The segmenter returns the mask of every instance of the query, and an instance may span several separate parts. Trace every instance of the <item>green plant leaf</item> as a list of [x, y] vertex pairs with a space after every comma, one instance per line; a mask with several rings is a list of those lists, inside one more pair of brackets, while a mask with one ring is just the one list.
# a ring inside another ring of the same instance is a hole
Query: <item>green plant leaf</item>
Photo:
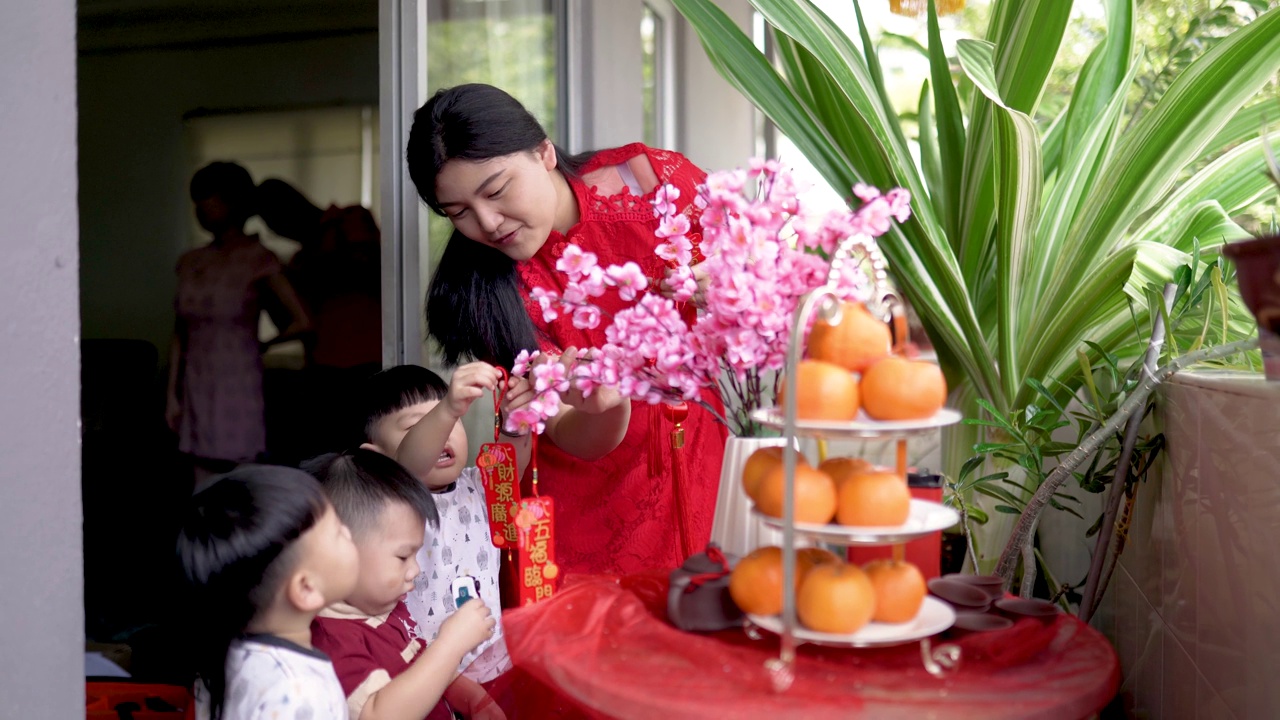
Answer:
[[853, 4], [867, 68], [869, 76], [879, 96], [880, 105], [888, 120], [886, 127], [894, 136], [899, 147], [906, 148], [907, 144], [899, 119], [886, 91], [883, 74], [877, 53], [864, 21], [858, 0], [854, 0]]
[[1039, 319], [1064, 307], [1066, 297], [1076, 293], [1085, 275], [1092, 273], [1099, 258], [1107, 257], [1124, 244], [1125, 233], [1133, 222], [1173, 186], [1180, 170], [1200, 155], [1204, 147], [1224, 126], [1237, 109], [1254, 96], [1280, 68], [1280, 8], [1268, 12], [1222, 40], [1181, 72], [1159, 101], [1130, 131], [1125, 133], [1116, 152], [1090, 194], [1072, 228], [1066, 247]]
[[996, 499], [1002, 500], [1013, 505], [1019, 505], [1020, 501], [1008, 491], [1001, 487], [991, 484], [984, 484], [975, 486], [974, 490], [980, 493]]
[[697, 31], [709, 59], [720, 74], [740, 91], [752, 98], [754, 103], [797, 145], [818, 171], [828, 178], [843, 177], [849, 168], [849, 161], [837, 151], [827, 131], [806, 109], [798, 98], [734, 21], [709, 0], [672, 0], [677, 8]]
[[[1079, 133], [1067, 150], [1053, 189], [1045, 200], [1043, 213], [1036, 228], [1034, 272], [1029, 282], [1031, 292], [1025, 305], [1024, 322], [1031, 322], [1041, 308], [1038, 300], [1042, 297], [1048, 276], [1056, 265], [1072, 222], [1078, 215], [1100, 172], [1110, 159], [1128, 88], [1137, 72], [1138, 64], [1133, 62], [1119, 87], [1085, 127], [1077, 129]], [[1114, 3], [1123, 3], [1127, 0], [1110, 0]]]
[[995, 130], [995, 173], [997, 218], [996, 245], [997, 269], [997, 347], [1005, 396], [1015, 396], [1022, 381], [1018, 374], [1019, 330], [1026, 318], [1020, 308], [1029, 304], [1023, 296], [1022, 283], [1033, 251], [1034, 233], [1040, 201], [1042, 174], [1038, 133], [1030, 117], [1007, 103], [998, 94], [994, 46], [983, 41], [962, 40], [957, 43], [957, 52], [966, 75], [992, 104], [992, 118]]
[[[990, 97], [999, 97], [1008, 108], [1033, 116], [1043, 91], [1044, 84], [1060, 46], [1073, 3], [1069, 0], [995, 0], [988, 35], [995, 49], [992, 60], [993, 81], [987, 91], [977, 96], [971, 108], [969, 129], [961, 187], [959, 231], [961, 235], [960, 260], [965, 277], [975, 282], [980, 276], [985, 263], [994, 253], [989, 243], [996, 216], [995, 183], [992, 152], [995, 128], [991, 121]], [[975, 295], [974, 304], [982, 304]]]
[[[1065, 155], [1076, 153], [1083, 138], [1092, 132], [1099, 118], [1106, 116], [1117, 93], [1123, 97], [1133, 81], [1138, 65], [1133, 59], [1135, 0], [1105, 0], [1106, 20], [1106, 36], [1092, 51], [1081, 70], [1068, 107], [1064, 130], [1063, 146]], [[1118, 120], [1118, 110], [1114, 116]]]
[[[930, 0], [927, 25], [928, 37], [928, 53], [936, 119], [937, 143], [941, 167], [944, 192], [934, 195], [939, 204], [939, 213], [954, 254], [960, 251], [959, 200], [966, 144], [963, 115], [956, 92], [949, 63], [944, 51], [934, 1]], [[922, 123], [921, 136], [927, 132]]]
[[920, 150], [920, 163], [925, 182], [929, 190], [929, 198], [938, 208], [939, 215], [945, 220], [948, 216], [946, 205], [948, 189], [945, 183], [937, 140], [931, 129], [934, 125], [932, 102], [930, 91], [930, 84], [927, 79], [922, 85], [918, 103], [918, 135], [917, 140]]
[[[1265, 157], [1264, 137], [1257, 137], [1234, 148], [1179, 184], [1157, 210], [1131, 233], [1134, 239], [1165, 243], [1189, 251], [1189, 237], [1199, 237], [1202, 246], [1220, 245], [1219, 237], [1238, 238], [1243, 231], [1226, 217], [1252, 204], [1274, 189], [1269, 179], [1260, 170]], [[1191, 218], [1194, 213], [1204, 212], [1207, 203], [1216, 203], [1223, 213], [1211, 225], [1222, 234], [1217, 236], [1202, 228], [1208, 218]], [[1280, 140], [1280, 125], [1265, 138]], [[1188, 227], [1197, 228], [1188, 233]]]

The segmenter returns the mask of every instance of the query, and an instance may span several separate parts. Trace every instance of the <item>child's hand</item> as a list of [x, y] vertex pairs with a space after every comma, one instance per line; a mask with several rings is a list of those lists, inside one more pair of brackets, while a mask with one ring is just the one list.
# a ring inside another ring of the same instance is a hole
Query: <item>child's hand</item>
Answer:
[[464, 416], [474, 401], [483, 395], [484, 391], [496, 388], [501, 376], [497, 368], [483, 362], [474, 362], [457, 367], [450, 380], [449, 390], [444, 402], [453, 417], [460, 418]]
[[461, 656], [471, 651], [492, 636], [496, 622], [487, 606], [481, 600], [473, 598], [467, 601], [445, 620], [441, 627], [436, 643], [446, 642], [461, 650]]

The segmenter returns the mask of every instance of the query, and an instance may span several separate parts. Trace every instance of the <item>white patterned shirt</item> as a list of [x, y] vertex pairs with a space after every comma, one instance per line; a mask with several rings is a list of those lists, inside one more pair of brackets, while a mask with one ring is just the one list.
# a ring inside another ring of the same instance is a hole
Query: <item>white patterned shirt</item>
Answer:
[[[232, 642], [226, 660], [226, 688], [221, 720], [348, 720], [347, 700], [329, 658], [322, 653], [271, 635], [254, 635]], [[202, 683], [196, 682], [196, 720], [209, 720], [208, 694]]]
[[451, 592], [453, 580], [465, 575], [474, 576], [480, 582], [480, 596], [490, 610], [496, 621], [493, 637], [465, 656], [458, 670], [477, 682], [489, 682], [513, 667], [507, 652], [501, 620], [502, 611], [499, 587], [499, 550], [492, 544], [484, 489], [477, 467], [467, 467], [450, 490], [433, 493], [440, 520], [439, 530], [427, 524], [423, 546], [417, 556], [421, 571], [405, 601], [422, 637], [430, 644], [434, 642], [444, 621], [456, 608]]

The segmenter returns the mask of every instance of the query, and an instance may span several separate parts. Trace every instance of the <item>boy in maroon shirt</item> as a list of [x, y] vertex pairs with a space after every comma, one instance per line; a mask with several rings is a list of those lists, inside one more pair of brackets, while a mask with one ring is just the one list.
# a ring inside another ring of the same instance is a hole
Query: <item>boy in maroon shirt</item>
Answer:
[[358, 449], [346, 453], [326, 455], [308, 463], [306, 469], [319, 479], [340, 517], [350, 529], [361, 560], [356, 588], [346, 601], [323, 609], [312, 624], [312, 643], [330, 656], [346, 696], [351, 720], [451, 720], [454, 709], [469, 719], [504, 720], [504, 715], [479, 684], [458, 674], [457, 668], [464, 655], [489, 638], [495, 623], [483, 602], [469, 601], [447, 620], [436, 640], [428, 647], [419, 637], [403, 600], [419, 571], [416, 555], [423, 542], [425, 524], [438, 518], [430, 492], [394, 460], [373, 451]]

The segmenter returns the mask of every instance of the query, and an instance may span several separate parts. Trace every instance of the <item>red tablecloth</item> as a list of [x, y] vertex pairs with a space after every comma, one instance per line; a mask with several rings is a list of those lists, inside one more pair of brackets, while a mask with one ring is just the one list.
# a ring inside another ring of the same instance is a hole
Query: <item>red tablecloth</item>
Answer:
[[545, 694], [523, 692], [519, 720], [547, 717], [674, 718], [875, 718], [1074, 719], [1087, 717], [1104, 707], [1118, 689], [1120, 674], [1116, 655], [1106, 638], [1066, 613], [1049, 622], [1025, 618], [1006, 630], [947, 639], [963, 648], [961, 668], [939, 680], [923, 670], [918, 642], [890, 648], [851, 650], [800, 646], [793, 687], [783, 694], [774, 693], [763, 665], [779, 651], [776, 637], [752, 640], [739, 630], [704, 635], [681, 632], [665, 622], [666, 573], [621, 578], [588, 577], [568, 578], [557, 596], [543, 603], [503, 614], [509, 652], [520, 673], [535, 680]]

